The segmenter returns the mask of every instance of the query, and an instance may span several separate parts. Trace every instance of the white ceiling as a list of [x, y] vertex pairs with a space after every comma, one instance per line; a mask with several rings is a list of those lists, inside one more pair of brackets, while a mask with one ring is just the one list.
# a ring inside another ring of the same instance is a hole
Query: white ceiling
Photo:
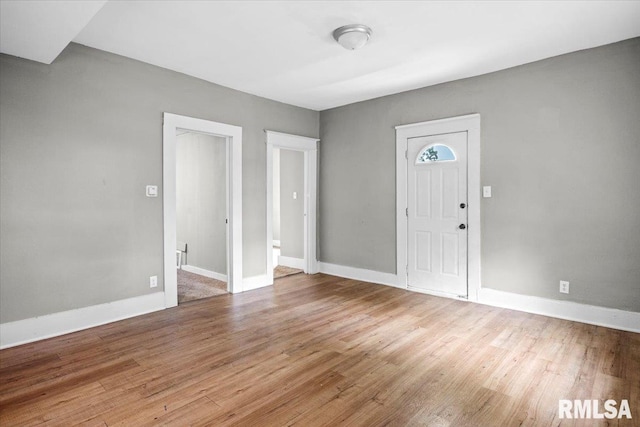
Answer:
[[[320, 110], [394, 93], [494, 71], [566, 53], [640, 36], [640, 1], [453, 1], [143, 1], [80, 2], [76, 1], [20, 2], [1, 0], [2, 52], [44, 62], [58, 55], [63, 44], [72, 41], [177, 71], [249, 93], [295, 105]], [[347, 51], [332, 40], [331, 32], [336, 28], [349, 23], [363, 23], [374, 29], [370, 44], [357, 51]]]
[[0, 5], [0, 52], [49, 64], [57, 57], [68, 44], [102, 7], [108, 0], [100, 0], [83, 2], [75, 1], [45, 1], [41, 0], [21, 1], [9, 1], [1, 0]]

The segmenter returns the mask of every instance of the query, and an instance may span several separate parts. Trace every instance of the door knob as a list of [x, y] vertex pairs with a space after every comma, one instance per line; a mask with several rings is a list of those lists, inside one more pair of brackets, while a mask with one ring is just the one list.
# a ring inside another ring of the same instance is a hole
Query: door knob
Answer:
[[461, 209], [463, 209], [467, 206], [466, 205], [465, 203], [461, 203], [460, 206]]
[[464, 224], [460, 224], [459, 227], [459, 229], [463, 229], [462, 230], [466, 229], [466, 225]]

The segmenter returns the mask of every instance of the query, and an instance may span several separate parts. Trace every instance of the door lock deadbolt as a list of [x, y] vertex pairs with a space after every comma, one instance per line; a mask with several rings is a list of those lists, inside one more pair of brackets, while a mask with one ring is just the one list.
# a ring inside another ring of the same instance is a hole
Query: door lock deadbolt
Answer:
[[464, 224], [460, 224], [459, 227], [459, 229], [463, 229], [462, 230], [466, 229], [466, 225]]

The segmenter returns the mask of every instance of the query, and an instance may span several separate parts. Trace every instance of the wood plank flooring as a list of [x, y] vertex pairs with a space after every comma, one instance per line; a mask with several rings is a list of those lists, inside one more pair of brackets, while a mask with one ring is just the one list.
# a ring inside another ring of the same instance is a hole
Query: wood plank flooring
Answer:
[[[178, 307], [39, 342], [0, 351], [0, 425], [108, 425], [151, 426], [159, 425], [276, 426], [471, 426], [640, 425], [640, 335], [465, 302], [417, 294], [393, 288], [319, 274], [314, 276], [296, 275], [278, 280], [273, 287], [190, 302]], [[608, 399], [629, 400], [633, 418], [617, 420], [558, 420], [558, 399], [599, 399], [601, 404]]]

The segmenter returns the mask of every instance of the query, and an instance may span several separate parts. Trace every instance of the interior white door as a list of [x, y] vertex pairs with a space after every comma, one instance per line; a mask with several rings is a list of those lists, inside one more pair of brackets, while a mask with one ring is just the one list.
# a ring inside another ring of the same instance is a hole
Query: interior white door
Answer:
[[467, 297], [467, 132], [452, 133], [409, 138], [407, 144], [407, 172], [408, 260], [407, 273], [409, 287], [435, 293]]

